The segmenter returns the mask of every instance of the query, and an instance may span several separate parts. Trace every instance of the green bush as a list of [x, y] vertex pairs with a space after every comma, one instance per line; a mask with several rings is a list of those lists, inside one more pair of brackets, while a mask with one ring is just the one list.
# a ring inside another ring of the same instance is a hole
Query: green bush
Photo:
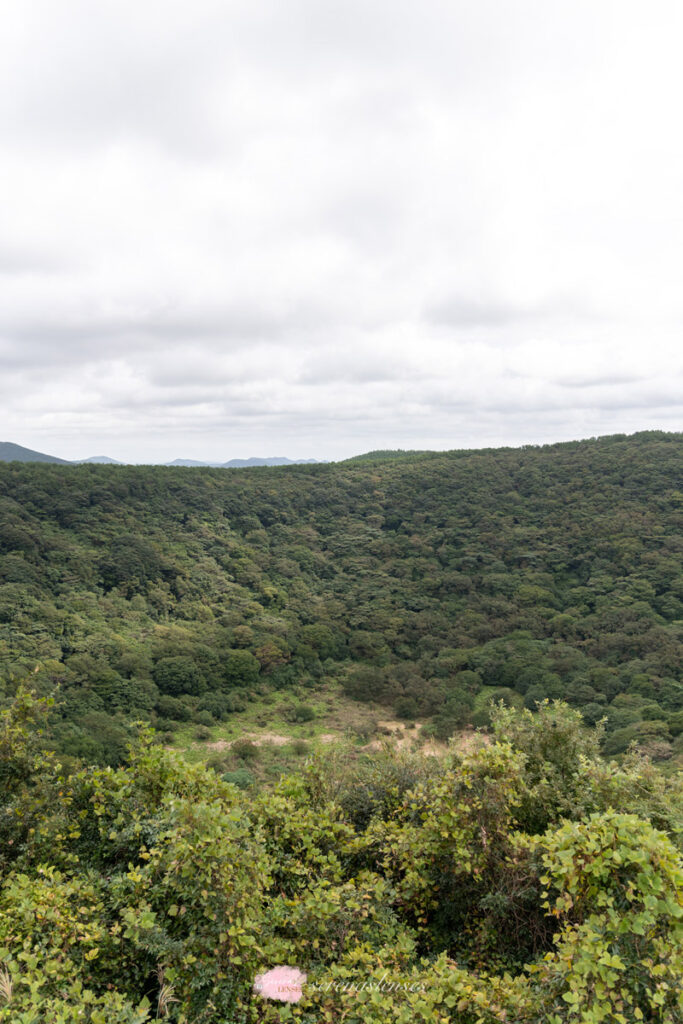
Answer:
[[192, 716], [192, 710], [189, 704], [183, 700], [175, 697], [165, 695], [158, 698], [155, 707], [158, 715], [165, 719], [170, 719], [178, 722], [189, 721]]
[[194, 715], [194, 719], [195, 723], [209, 729], [215, 724], [214, 719], [210, 712], [204, 709], [205, 710], [198, 710]]
[[253, 785], [255, 780], [253, 775], [246, 768], [242, 768], [233, 771], [223, 772], [222, 779], [226, 782], [232, 784], [242, 790], [248, 789]]

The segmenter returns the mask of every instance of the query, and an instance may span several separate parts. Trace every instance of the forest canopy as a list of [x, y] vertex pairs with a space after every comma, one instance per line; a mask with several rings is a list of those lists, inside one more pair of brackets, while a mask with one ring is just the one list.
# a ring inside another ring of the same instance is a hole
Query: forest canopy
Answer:
[[[0, 473], [0, 1024], [276, 1024], [287, 1021], [305, 1024], [574, 1024], [683, 1024], [683, 774], [674, 770], [683, 742], [681, 516], [681, 436], [650, 433], [541, 447], [446, 453], [376, 453], [348, 463], [242, 470], [4, 464]], [[246, 767], [259, 751], [247, 737], [237, 740], [242, 768], [191, 763], [171, 746], [183, 723], [203, 730], [242, 714], [247, 704], [293, 693], [292, 720], [307, 722], [316, 711], [302, 697], [332, 680], [353, 707], [380, 706], [439, 741], [423, 748], [339, 743], [303, 752], [298, 769], [260, 786]], [[267, 998], [257, 978], [299, 978], [291, 999]]]
[[48, 725], [52, 743], [66, 756], [115, 765], [121, 762], [136, 719], [169, 731], [182, 721], [221, 722], [259, 693], [333, 679], [357, 702], [374, 701], [406, 720], [418, 717], [442, 741], [467, 725], [488, 728], [490, 700], [533, 710], [542, 699], [563, 699], [591, 724], [605, 720], [604, 753], [621, 756], [633, 743], [658, 761], [678, 759], [683, 742], [682, 629], [683, 617], [681, 435], [649, 432], [548, 446], [439, 453], [376, 453], [346, 463], [238, 470], [0, 463], [0, 696], [9, 701], [23, 681], [55, 700]]

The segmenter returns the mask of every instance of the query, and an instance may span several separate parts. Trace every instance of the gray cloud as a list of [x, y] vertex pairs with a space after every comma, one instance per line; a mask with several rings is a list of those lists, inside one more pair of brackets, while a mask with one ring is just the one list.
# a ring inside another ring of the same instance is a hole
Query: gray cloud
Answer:
[[63, 272], [75, 268], [57, 254], [57, 253], [33, 250], [27, 247], [15, 246], [0, 242], [0, 275], [53, 274]]
[[577, 296], [560, 294], [550, 297], [542, 297], [532, 303], [527, 303], [504, 301], [493, 293], [489, 297], [475, 295], [448, 295], [426, 305], [421, 313], [425, 323], [447, 328], [464, 329], [481, 327], [500, 328], [521, 325], [528, 329], [560, 321], [597, 323], [604, 318], [596, 309], [587, 307], [586, 302]]
[[373, 447], [444, 447], [534, 442], [661, 426], [680, 427], [683, 216], [683, 145], [673, 131], [683, 79], [677, 47], [683, 12], [673, 0], [656, 0], [648, 10], [633, 0], [615, 6], [605, 0], [523, 0], [503, 8], [497, 0], [321, 4], [316, 0], [255, 4], [242, 0], [115, 2], [7, 0], [0, 40], [0, 390], [7, 438], [71, 458], [101, 452], [123, 459], [190, 457], [217, 459], [282, 451], [293, 456], [334, 457]]
[[610, 374], [603, 374], [595, 376], [587, 375], [579, 375], [558, 379], [557, 382], [561, 387], [571, 388], [615, 387], [626, 384], [638, 383], [640, 379], [638, 376], [631, 374], [621, 374], [617, 372]]
[[426, 308], [424, 312], [424, 319], [428, 322], [444, 326], [457, 328], [500, 327], [512, 324], [532, 322], [541, 318], [544, 312], [540, 309], [524, 308], [502, 304], [495, 299], [488, 300], [479, 300], [463, 297], [449, 300]]

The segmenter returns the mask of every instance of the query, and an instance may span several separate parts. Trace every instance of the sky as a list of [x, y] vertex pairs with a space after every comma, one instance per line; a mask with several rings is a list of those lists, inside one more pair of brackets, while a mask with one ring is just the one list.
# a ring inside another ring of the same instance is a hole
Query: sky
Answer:
[[646, 429], [681, 430], [683, 383], [683, 136], [681, 126], [683, 6], [676, 0], [287, 0], [2, 0], [0, 7], [0, 438], [71, 459], [102, 454], [132, 462], [270, 456], [335, 459], [378, 448], [462, 448], [549, 442]]

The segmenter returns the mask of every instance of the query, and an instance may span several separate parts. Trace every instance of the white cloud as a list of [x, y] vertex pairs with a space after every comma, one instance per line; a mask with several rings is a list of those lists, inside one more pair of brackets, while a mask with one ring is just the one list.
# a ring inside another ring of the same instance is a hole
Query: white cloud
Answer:
[[683, 72], [678, 53], [683, 11], [674, 1], [547, 0], [386, 2], [283, 0], [254, 4], [241, 0], [105, 0], [101, 3], [7, 0], [0, 35], [0, 391], [7, 439], [73, 458], [101, 451], [123, 459], [218, 458], [257, 454], [336, 457], [372, 447], [447, 447], [542, 441], [653, 427], [680, 429], [683, 220], [683, 147], [677, 127]]

